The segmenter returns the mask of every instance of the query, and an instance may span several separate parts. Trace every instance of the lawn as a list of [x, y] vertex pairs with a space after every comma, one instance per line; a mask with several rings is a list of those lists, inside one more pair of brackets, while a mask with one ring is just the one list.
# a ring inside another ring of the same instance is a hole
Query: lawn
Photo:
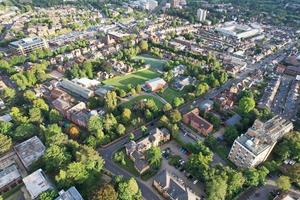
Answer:
[[125, 155], [125, 160], [126, 164], [124, 165], [121, 164], [121, 163], [114, 161], [116, 163], [121, 167], [132, 174], [133, 175], [137, 177], [140, 176], [137, 170], [135, 169], [133, 161], [131, 160], [130, 159], [126, 154], [125, 148], [123, 148], [117, 152], [122, 151], [123, 151], [123, 152]]
[[125, 103], [122, 104], [122, 107], [125, 108], [125, 107], [128, 108], [132, 108], [132, 106], [136, 104], [138, 102], [144, 99], [148, 100], [150, 99], [154, 100], [154, 101], [159, 109], [162, 109], [164, 104], [158, 99], [156, 97], [144, 95], [140, 95], [142, 96], [138, 96]]
[[158, 95], [159, 95], [171, 104], [172, 104], [175, 97], [181, 97], [185, 94], [184, 93], [183, 91], [178, 91], [169, 87], [167, 88], [161, 93], [159, 91]]
[[163, 70], [162, 69], [166, 63], [168, 61], [152, 57], [151, 55], [143, 54], [135, 57], [133, 58], [136, 60], [144, 59], [142, 60], [144, 60], [146, 64], [148, 64], [152, 67], [159, 70]]
[[103, 81], [104, 84], [107, 85], [111, 85], [118, 88], [122, 89], [126, 89], [129, 84], [130, 84], [133, 86], [135, 86], [139, 84], [143, 84], [146, 81], [160, 76], [160, 74], [152, 70], [146, 69], [144, 69], [130, 74], [117, 76], [113, 78]]

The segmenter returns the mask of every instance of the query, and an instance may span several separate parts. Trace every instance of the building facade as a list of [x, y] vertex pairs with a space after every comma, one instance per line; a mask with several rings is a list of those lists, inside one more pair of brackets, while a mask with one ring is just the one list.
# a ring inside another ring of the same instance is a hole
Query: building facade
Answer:
[[45, 39], [37, 37], [33, 37], [31, 38], [25, 38], [17, 41], [11, 42], [9, 45], [9, 49], [10, 47], [11, 51], [19, 55], [25, 55], [35, 51], [39, 49], [45, 49], [49, 47], [47, 42]]
[[200, 8], [197, 10], [197, 19], [201, 22], [205, 21], [207, 16], [207, 10], [204, 10]]
[[246, 133], [238, 137], [234, 142], [231, 148], [228, 158], [237, 166], [241, 168], [249, 168], [254, 167], [265, 161], [269, 155], [279, 139], [280, 139], [287, 133], [293, 129], [293, 124], [290, 122], [284, 119], [279, 116], [275, 116], [275, 117], [264, 123], [257, 119], [254, 123], [251, 128], [248, 129]]

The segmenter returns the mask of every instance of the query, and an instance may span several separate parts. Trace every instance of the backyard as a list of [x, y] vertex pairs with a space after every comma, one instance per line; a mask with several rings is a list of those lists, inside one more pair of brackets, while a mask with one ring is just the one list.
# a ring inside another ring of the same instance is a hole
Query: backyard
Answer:
[[151, 55], [146, 54], [142, 54], [133, 58], [136, 60], [144, 60], [146, 65], [147, 64], [148, 64], [153, 68], [157, 70], [162, 70], [162, 69], [166, 63], [168, 61], [152, 57]]
[[136, 72], [125, 75], [116, 76], [116, 77], [103, 81], [104, 84], [106, 85], [110, 85], [120, 89], [126, 89], [129, 84], [130, 84], [133, 86], [135, 86], [139, 84], [144, 84], [145, 81], [155, 78], [160, 76], [160, 74], [152, 70], [148, 69], [145, 69], [137, 71]]

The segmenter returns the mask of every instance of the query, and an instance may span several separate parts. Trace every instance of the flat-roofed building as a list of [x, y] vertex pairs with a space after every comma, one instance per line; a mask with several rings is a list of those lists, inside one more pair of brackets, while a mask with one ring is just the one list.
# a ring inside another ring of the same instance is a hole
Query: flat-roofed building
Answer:
[[43, 192], [53, 188], [51, 184], [42, 170], [43, 169], [39, 169], [37, 170], [23, 179], [27, 192], [28, 192], [31, 199], [37, 199], [39, 195]]
[[17, 185], [21, 183], [22, 183], [22, 178], [20, 173], [16, 164], [12, 164], [3, 168], [1, 166], [0, 171], [0, 194], [4, 193], [15, 187]]
[[33, 162], [37, 161], [40, 157], [44, 155], [45, 147], [41, 140], [36, 136], [33, 137], [19, 144], [14, 147], [16, 153], [25, 167], [27, 170]]
[[67, 90], [68, 91], [78, 95], [86, 99], [87, 99], [93, 96], [94, 94], [95, 93], [91, 90], [71, 81], [65, 79], [60, 82], [61, 87]]
[[54, 200], [84, 200], [81, 195], [75, 187], [74, 186], [70, 188], [66, 191], [62, 190], [59, 192], [59, 196]]
[[30, 38], [24, 38], [20, 40], [12, 42], [9, 44], [9, 48], [15, 53], [21, 55], [25, 55], [35, 51], [39, 49], [45, 49], [49, 47], [47, 42], [45, 39], [37, 37], [34, 37]]
[[279, 116], [276, 116], [266, 122], [265, 123], [257, 119], [252, 126], [248, 129], [246, 133], [236, 138], [231, 148], [228, 158], [237, 166], [243, 168], [249, 168], [254, 167], [265, 161], [271, 152], [278, 140], [280, 139], [287, 133], [293, 129], [293, 124], [289, 121], [284, 119]]

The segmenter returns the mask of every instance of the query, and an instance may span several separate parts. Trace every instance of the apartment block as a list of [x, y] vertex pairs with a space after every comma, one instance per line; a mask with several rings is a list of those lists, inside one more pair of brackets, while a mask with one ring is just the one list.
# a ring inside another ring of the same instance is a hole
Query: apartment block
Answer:
[[245, 134], [243, 134], [236, 139], [233, 144], [228, 157], [235, 165], [241, 168], [249, 168], [254, 167], [258, 165], [266, 160], [276, 144], [278, 140], [280, 140], [286, 133], [290, 132], [293, 128], [293, 124], [289, 121], [284, 119], [279, 116], [276, 116], [266, 122], [265, 123], [257, 119], [254, 123], [251, 128], [249, 128]]
[[9, 49], [10, 47], [11, 51], [19, 55], [25, 55], [35, 51], [38, 49], [44, 49], [49, 47], [47, 42], [45, 39], [37, 37], [33, 37], [31, 38], [25, 38], [17, 41], [11, 42], [9, 45]]

